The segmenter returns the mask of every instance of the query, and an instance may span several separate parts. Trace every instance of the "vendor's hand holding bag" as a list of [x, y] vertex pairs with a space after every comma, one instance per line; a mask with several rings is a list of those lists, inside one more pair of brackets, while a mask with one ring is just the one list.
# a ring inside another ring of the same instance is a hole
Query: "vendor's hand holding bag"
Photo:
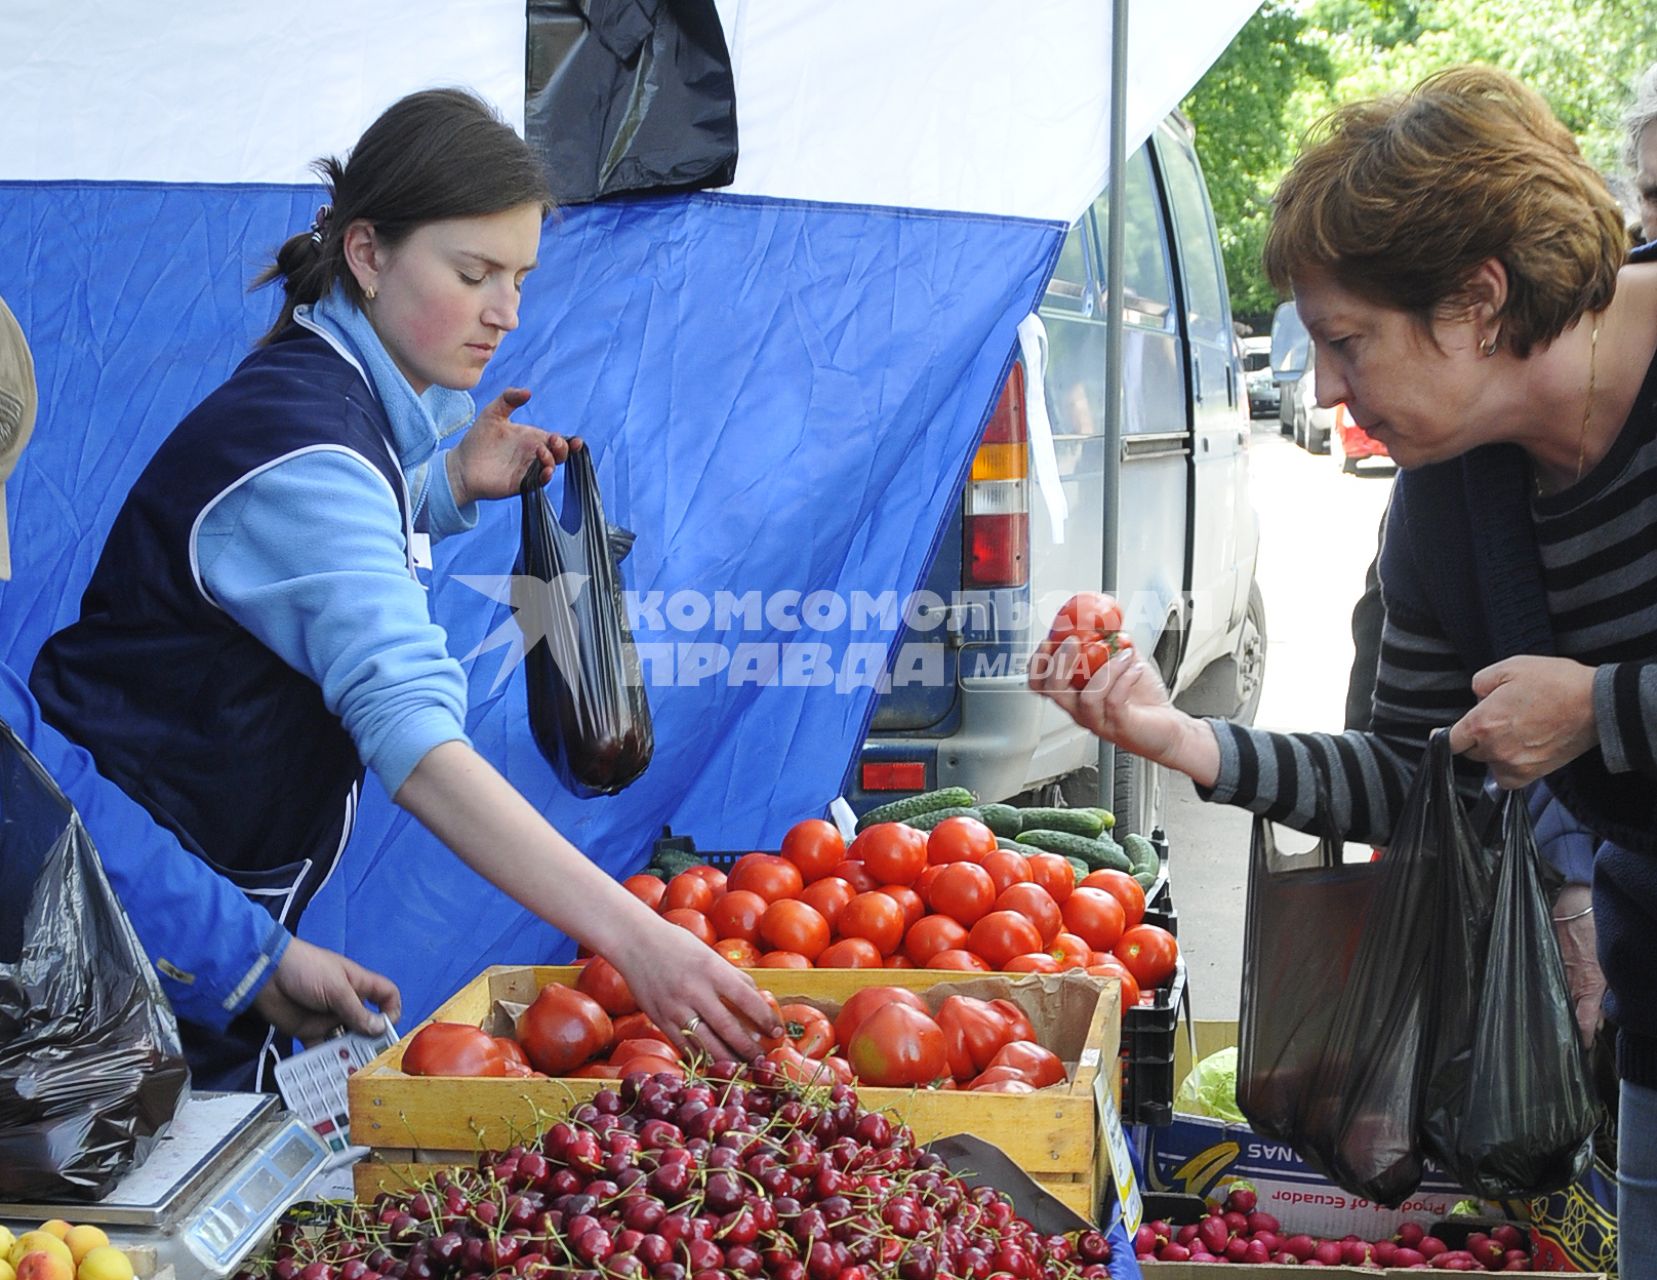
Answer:
[[567, 788], [581, 797], [617, 793], [641, 775], [653, 757], [653, 726], [640, 664], [627, 621], [615, 542], [630, 537], [607, 526], [589, 449], [573, 450], [565, 464], [564, 523], [558, 519], [539, 480], [540, 464], [532, 467], [521, 485], [522, 539], [512, 603], [524, 635], [528, 715], [535, 742]]
[[134, 932], [107, 880], [95, 848], [73, 807], [10, 728], [0, 723], [0, 957], [0, 1200], [89, 1201], [105, 1196], [134, 1163], [144, 1159], [187, 1095], [189, 1079], [174, 1017]]

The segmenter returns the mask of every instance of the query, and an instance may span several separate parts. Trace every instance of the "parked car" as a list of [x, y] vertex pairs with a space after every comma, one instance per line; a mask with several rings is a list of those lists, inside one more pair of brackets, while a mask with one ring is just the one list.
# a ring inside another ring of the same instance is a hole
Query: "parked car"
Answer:
[[[1016, 359], [924, 586], [942, 603], [911, 618], [911, 631], [899, 645], [845, 794], [859, 813], [906, 793], [948, 785], [967, 786], [983, 801], [1098, 803], [1098, 742], [1049, 701], [1028, 694], [1028, 657], [1069, 595], [1102, 586], [1102, 542], [1108, 521], [1119, 541], [1118, 594], [1136, 642], [1156, 663], [1169, 689], [1192, 710], [1253, 718], [1264, 676], [1266, 622], [1255, 573], [1260, 530], [1249, 492], [1249, 426], [1234, 354], [1233, 327], [1213, 216], [1187, 124], [1173, 115], [1131, 157], [1125, 169], [1124, 392], [1119, 506], [1107, 511], [1102, 488], [1105, 447], [1105, 279], [1101, 263], [1108, 202], [1103, 195], [1071, 229], [1038, 313], [1046, 332], [1046, 363], [1040, 382]], [[1161, 820], [1161, 781], [1155, 766], [1118, 751], [1109, 792], [1125, 830], [1151, 831]], [[1051, 460], [1069, 510], [1058, 536], [1038, 478]], [[1051, 424], [1051, 445], [1030, 424], [1037, 397]]]
[[1241, 339], [1243, 366], [1250, 418], [1277, 416], [1280, 407], [1281, 391], [1271, 369], [1270, 339], [1249, 337]]
[[1321, 455], [1329, 453], [1331, 436], [1335, 425], [1335, 410], [1318, 405], [1316, 398], [1315, 374], [1316, 344], [1309, 344], [1304, 370], [1295, 381], [1285, 385], [1285, 400], [1292, 403], [1291, 433], [1296, 443], [1312, 454]]
[[1330, 436], [1332, 453], [1340, 463], [1342, 472], [1348, 474], [1356, 473], [1360, 461], [1374, 458], [1389, 459], [1390, 455], [1385, 445], [1370, 435], [1354, 421], [1343, 402], [1333, 410], [1333, 429]]

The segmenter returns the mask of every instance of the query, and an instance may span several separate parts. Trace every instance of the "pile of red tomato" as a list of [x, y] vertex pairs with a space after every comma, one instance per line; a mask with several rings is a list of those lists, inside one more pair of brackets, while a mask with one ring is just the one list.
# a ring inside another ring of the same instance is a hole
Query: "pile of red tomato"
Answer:
[[1002, 850], [990, 828], [970, 817], [953, 817], [927, 833], [898, 823], [871, 826], [848, 846], [831, 822], [804, 820], [787, 832], [779, 854], [747, 853], [727, 873], [711, 866], [692, 867], [665, 883], [646, 874], [629, 877], [624, 883], [635, 895], [741, 967], [926, 968], [970, 971], [1053, 972], [1076, 969], [1122, 981], [1124, 1009], [1167, 981], [1175, 971], [1178, 949], [1172, 933], [1144, 922], [1145, 894], [1133, 877], [1118, 871], [1095, 871], [1078, 884], [1070, 862], [1055, 853]]

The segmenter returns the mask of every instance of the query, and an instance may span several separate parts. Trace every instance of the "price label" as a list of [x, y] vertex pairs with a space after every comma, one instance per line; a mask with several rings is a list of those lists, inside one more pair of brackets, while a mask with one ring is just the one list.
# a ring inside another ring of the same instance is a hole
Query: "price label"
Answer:
[[1131, 1237], [1142, 1223], [1143, 1206], [1125, 1133], [1110, 1084], [1109, 1073], [1101, 1072], [1095, 1077], [1093, 1089], [1100, 1125], [1100, 1140], [1107, 1150], [1122, 1216], [1127, 1233]]

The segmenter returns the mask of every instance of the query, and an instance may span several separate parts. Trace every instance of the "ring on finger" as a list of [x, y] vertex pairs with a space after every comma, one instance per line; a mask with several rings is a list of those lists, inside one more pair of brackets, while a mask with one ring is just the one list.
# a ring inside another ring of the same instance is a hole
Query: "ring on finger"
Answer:
[[682, 1031], [683, 1035], [688, 1039], [693, 1038], [702, 1022], [701, 1016], [694, 1013], [687, 1023], [683, 1026]]

